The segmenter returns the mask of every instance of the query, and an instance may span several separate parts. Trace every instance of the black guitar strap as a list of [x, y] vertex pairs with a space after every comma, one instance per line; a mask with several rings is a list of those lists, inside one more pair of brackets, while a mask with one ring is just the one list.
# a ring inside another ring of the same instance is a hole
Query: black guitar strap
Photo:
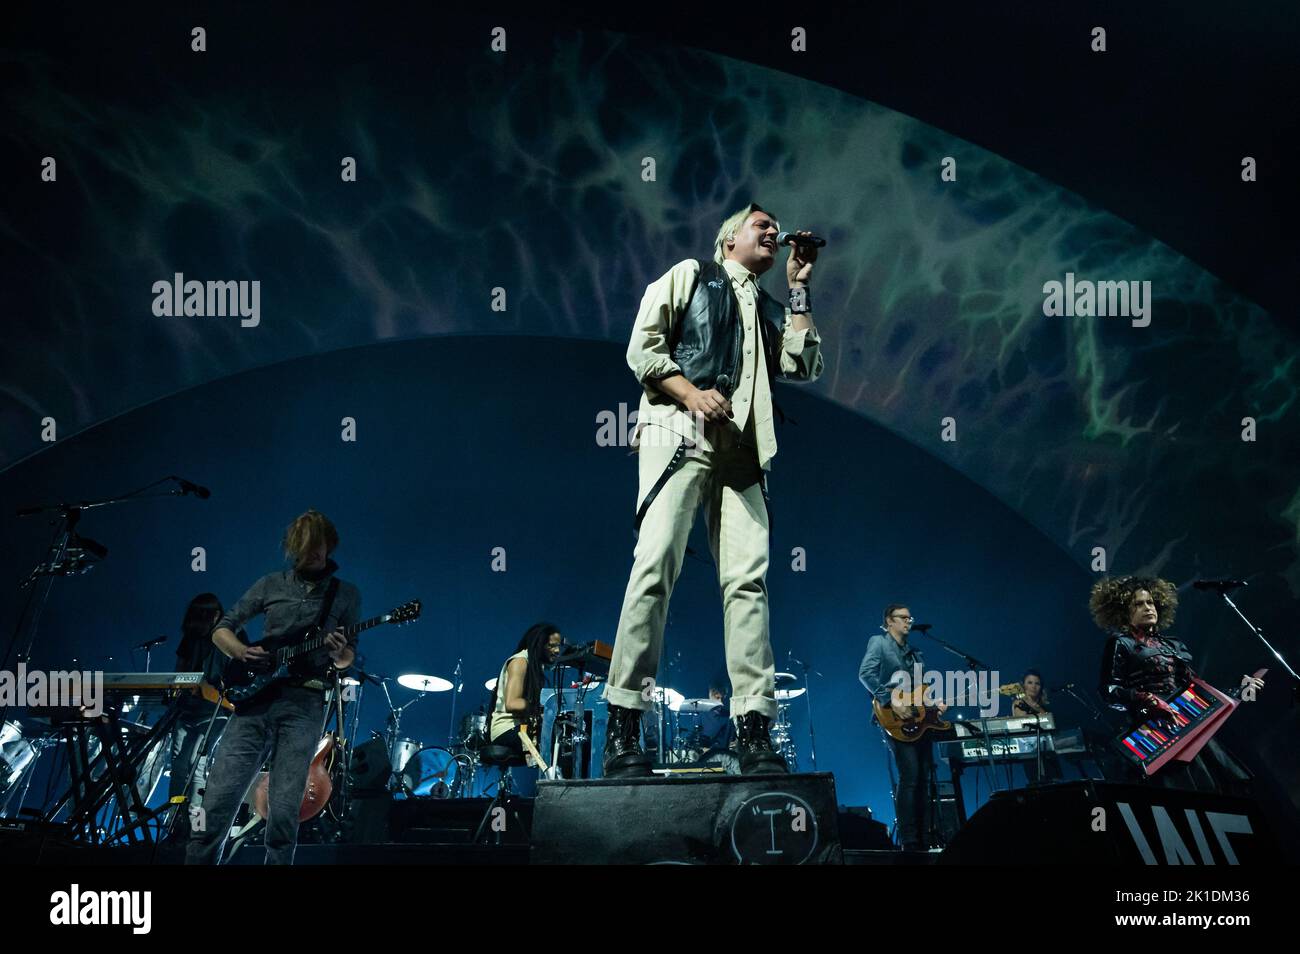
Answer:
[[322, 602], [321, 611], [316, 624], [318, 629], [323, 629], [326, 623], [334, 601], [339, 588], [339, 581], [337, 577], [332, 577], [329, 583]]

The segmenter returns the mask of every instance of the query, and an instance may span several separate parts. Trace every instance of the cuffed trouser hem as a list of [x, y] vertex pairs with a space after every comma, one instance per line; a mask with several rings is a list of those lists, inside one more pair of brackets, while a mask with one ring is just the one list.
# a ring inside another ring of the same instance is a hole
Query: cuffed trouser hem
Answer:
[[748, 712], [757, 712], [765, 716], [769, 719], [775, 719], [779, 710], [774, 699], [764, 696], [735, 696], [730, 703], [730, 714], [733, 719], [741, 716]]
[[652, 700], [645, 699], [639, 690], [624, 689], [612, 686], [607, 683], [603, 693], [605, 701], [624, 708], [648, 711], [653, 708]]

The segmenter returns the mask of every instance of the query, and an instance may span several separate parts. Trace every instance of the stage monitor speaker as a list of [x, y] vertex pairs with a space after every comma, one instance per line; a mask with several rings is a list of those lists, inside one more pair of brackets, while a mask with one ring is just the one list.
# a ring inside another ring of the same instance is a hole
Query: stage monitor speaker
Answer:
[[1266, 864], [1279, 862], [1276, 844], [1257, 805], [1251, 800], [1155, 787], [1084, 780], [996, 792], [949, 844], [938, 860], [945, 864], [1132, 864], [1139, 865]]
[[793, 775], [755, 776], [714, 775], [625, 780], [545, 781], [539, 783], [532, 836], [532, 862], [543, 864], [804, 864], [843, 863], [838, 830], [834, 778], [828, 773]]
[[948, 781], [936, 781], [935, 786], [936, 834], [939, 846], [950, 844], [960, 828], [960, 812], [953, 782]]

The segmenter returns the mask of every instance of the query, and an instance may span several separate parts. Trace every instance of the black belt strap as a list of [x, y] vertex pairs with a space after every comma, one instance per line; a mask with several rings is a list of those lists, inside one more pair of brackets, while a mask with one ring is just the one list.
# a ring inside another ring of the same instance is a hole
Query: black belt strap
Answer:
[[687, 451], [686, 440], [683, 438], [663, 472], [649, 491], [638, 509], [634, 522], [634, 533], [639, 532], [639, 528], [651, 504], [673, 474], [681, 465]]

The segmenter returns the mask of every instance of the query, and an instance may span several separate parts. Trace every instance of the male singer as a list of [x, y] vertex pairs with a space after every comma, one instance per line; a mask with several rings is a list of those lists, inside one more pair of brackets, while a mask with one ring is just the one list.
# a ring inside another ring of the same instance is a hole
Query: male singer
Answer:
[[795, 244], [785, 266], [790, 301], [786, 308], [758, 285], [758, 278], [776, 263], [779, 222], [759, 205], [752, 204], [725, 219], [717, 234], [712, 262], [684, 259], [646, 289], [632, 334], [626, 359], [644, 389], [633, 442], [639, 451], [638, 540], [620, 617], [605, 694], [609, 709], [604, 764], [605, 777], [650, 776], [652, 767], [640, 744], [640, 713], [651, 708], [669, 600], [679, 573], [697, 505], [703, 508], [722, 595], [727, 666], [732, 686], [730, 713], [737, 730], [736, 754], [744, 774], [786, 772], [784, 761], [772, 750], [767, 727], [776, 710], [766, 577], [769, 559], [769, 526], [764, 477], [777, 450], [773, 424], [775, 378], [812, 382], [822, 373], [823, 361], [811, 312], [809, 283], [818, 249]]

